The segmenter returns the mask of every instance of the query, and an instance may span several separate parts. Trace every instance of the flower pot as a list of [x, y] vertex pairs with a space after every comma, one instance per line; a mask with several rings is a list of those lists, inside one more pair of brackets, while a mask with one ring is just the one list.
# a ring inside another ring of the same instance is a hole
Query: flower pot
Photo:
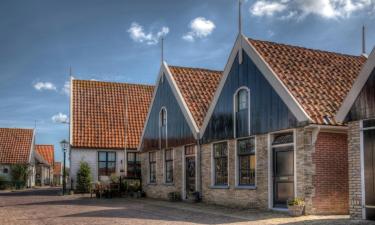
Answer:
[[301, 216], [303, 215], [304, 207], [304, 205], [294, 205], [292, 206], [288, 206], [288, 211], [290, 216], [296, 217]]

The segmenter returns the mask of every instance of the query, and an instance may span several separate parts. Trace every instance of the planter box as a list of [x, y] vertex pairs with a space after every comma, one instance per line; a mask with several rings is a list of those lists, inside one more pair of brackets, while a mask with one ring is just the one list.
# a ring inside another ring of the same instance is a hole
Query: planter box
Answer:
[[292, 206], [288, 206], [288, 211], [290, 216], [295, 217], [302, 216], [304, 212], [304, 205], [296, 205]]

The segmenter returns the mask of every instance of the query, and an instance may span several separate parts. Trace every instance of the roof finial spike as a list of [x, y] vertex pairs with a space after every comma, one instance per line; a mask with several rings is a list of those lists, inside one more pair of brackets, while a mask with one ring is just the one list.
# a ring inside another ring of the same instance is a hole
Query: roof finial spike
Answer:
[[72, 74], [72, 67], [70, 65], [69, 70], [69, 76], [71, 79], [73, 75]]
[[363, 23], [362, 30], [362, 54], [365, 55], [366, 55], [366, 29], [364, 24]]
[[163, 65], [164, 59], [164, 38], [162, 35], [161, 40], [161, 62]]
[[239, 7], [238, 8], [239, 12], [238, 13], [238, 27], [239, 33], [241, 36], [242, 32], [242, 13], [241, 15], [242, 7], [242, 0], [238, 0]]

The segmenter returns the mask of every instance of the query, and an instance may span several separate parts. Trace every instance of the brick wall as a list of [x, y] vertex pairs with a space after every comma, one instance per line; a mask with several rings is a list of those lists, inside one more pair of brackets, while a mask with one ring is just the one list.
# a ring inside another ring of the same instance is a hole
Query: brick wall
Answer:
[[348, 123], [349, 130], [348, 131], [348, 158], [349, 166], [348, 164], [349, 174], [349, 214], [352, 219], [362, 219], [362, 208], [361, 181], [361, 177], [360, 154], [360, 123], [357, 121]]
[[142, 179], [143, 189], [146, 193], [146, 197], [161, 199], [168, 199], [168, 193], [173, 192], [180, 192], [182, 195], [182, 155], [184, 147], [178, 147], [173, 149], [173, 184], [165, 184], [164, 175], [164, 159], [163, 155], [164, 151], [160, 150], [156, 151], [156, 184], [149, 184], [149, 152], [145, 152], [141, 154], [142, 163], [141, 161], [142, 169]]
[[212, 144], [206, 144], [201, 147], [202, 151], [202, 185], [203, 201], [209, 203], [234, 207], [254, 208], [267, 209], [268, 207], [268, 135], [259, 135], [256, 138], [256, 189], [242, 189], [235, 186], [235, 140], [228, 140], [228, 153], [229, 169], [228, 174], [229, 182], [228, 188], [221, 188], [219, 189], [212, 187], [211, 180], [211, 154]]
[[337, 133], [332, 133], [320, 132], [317, 137], [317, 141], [315, 145], [315, 151], [312, 155], [312, 161], [315, 166], [315, 172], [312, 180], [315, 191], [312, 198], [313, 212], [317, 214], [348, 214], [348, 202], [349, 204], [348, 195], [348, 153], [347, 134]]

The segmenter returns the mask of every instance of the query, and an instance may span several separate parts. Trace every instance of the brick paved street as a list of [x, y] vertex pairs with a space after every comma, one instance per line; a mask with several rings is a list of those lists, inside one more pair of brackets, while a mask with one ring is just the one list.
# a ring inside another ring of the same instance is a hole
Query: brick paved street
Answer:
[[46, 225], [67, 224], [71, 225], [76, 224], [130, 224], [134, 225], [143, 224], [247, 224], [286, 224], [290, 225], [305, 224], [325, 224], [329, 225], [344, 224], [373, 224], [369, 222], [352, 221], [348, 220], [346, 216], [308, 216], [297, 218], [292, 218], [283, 213], [262, 212], [247, 210], [237, 210], [202, 204], [174, 203], [145, 199], [138, 200], [134, 199], [91, 199], [86, 196], [77, 195], [71, 196], [58, 196], [58, 189], [51, 188], [47, 189], [40, 189], [17, 192], [0, 192], [0, 225], [4, 225], [23, 224], [28, 225], [41, 224]]

